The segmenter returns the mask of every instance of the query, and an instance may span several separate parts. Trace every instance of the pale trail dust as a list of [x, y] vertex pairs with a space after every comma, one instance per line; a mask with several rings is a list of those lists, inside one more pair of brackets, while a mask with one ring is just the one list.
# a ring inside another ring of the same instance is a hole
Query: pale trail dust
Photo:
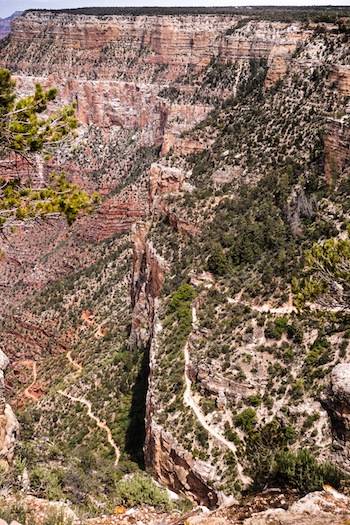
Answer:
[[[193, 411], [199, 422], [208, 433], [230, 450], [234, 455], [236, 459], [239, 476], [243, 483], [247, 484], [252, 480], [243, 474], [243, 468], [237, 458], [237, 448], [233, 443], [229, 441], [216, 429], [207, 423], [204, 415], [192, 395], [191, 390], [191, 380], [188, 372], [190, 363], [189, 347], [188, 340], [187, 341], [184, 348], [185, 366], [185, 380], [186, 388], [184, 394], [184, 401]], [[196, 307], [192, 306], [192, 330], [195, 330], [197, 326], [197, 314]]]
[[[97, 426], [105, 431], [107, 435], [108, 442], [114, 450], [116, 458], [114, 464], [117, 468], [120, 458], [120, 450], [113, 438], [111, 430], [105, 422], [100, 420], [93, 412], [91, 402], [82, 397], [76, 397], [69, 394], [60, 390], [57, 392], [62, 395], [75, 402], [79, 402], [88, 407], [87, 415], [93, 420], [94, 420]], [[76, 368], [76, 372], [74, 374], [75, 379], [82, 373], [83, 367], [73, 359], [71, 355], [71, 350], [66, 355], [69, 362], [72, 366]]]
[[37, 365], [35, 361], [27, 361], [22, 364], [33, 366], [32, 367], [32, 371], [33, 377], [32, 383], [24, 390], [23, 395], [28, 398], [36, 402], [36, 401], [40, 400], [40, 396], [34, 392], [35, 393], [31, 392], [31, 389], [35, 386], [37, 379]]

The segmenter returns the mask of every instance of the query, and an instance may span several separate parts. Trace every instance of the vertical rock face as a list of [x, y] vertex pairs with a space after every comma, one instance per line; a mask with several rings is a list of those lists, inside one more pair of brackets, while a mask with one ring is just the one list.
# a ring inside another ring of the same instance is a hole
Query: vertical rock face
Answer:
[[329, 119], [326, 130], [324, 143], [325, 145], [325, 172], [328, 183], [331, 187], [333, 181], [337, 178], [350, 163], [350, 118], [345, 116], [341, 119]]
[[[213, 56], [218, 56], [223, 61], [229, 61], [259, 57], [271, 58], [271, 80], [285, 70], [282, 61], [289, 61], [290, 55], [301, 42], [307, 38], [310, 32], [303, 29], [300, 23], [293, 24], [260, 21], [248, 21], [239, 30], [234, 31], [240, 17], [224, 15], [127, 16], [123, 15], [101, 16], [74, 15], [65, 13], [35, 12], [28, 12], [14, 23], [11, 37], [14, 49], [7, 52], [3, 59], [7, 66], [11, 62], [24, 72], [32, 74], [68, 73], [75, 67], [77, 77], [101, 78], [119, 78], [150, 82], [152, 76], [161, 74], [162, 79], [168, 81], [184, 73], [189, 66], [197, 70], [208, 64]], [[50, 51], [43, 57], [40, 48], [43, 46]]]
[[157, 365], [157, 354], [162, 350], [158, 348], [158, 332], [162, 329], [155, 314], [153, 336], [151, 341], [149, 357], [150, 369], [148, 385], [146, 408], [146, 435], [144, 453], [146, 466], [155, 474], [158, 480], [177, 492], [187, 495], [192, 501], [208, 507], [215, 506], [219, 501], [219, 496], [211, 485], [216, 476], [216, 468], [208, 463], [194, 458], [190, 452], [180, 445], [171, 433], [171, 429], [165, 428], [156, 422], [154, 415], [157, 411], [159, 401], [156, 395], [153, 375]]
[[168, 167], [157, 163], [153, 163], [150, 170], [149, 190], [150, 202], [152, 211], [161, 214], [165, 212], [166, 203], [165, 196], [171, 193], [177, 193], [186, 187], [186, 183], [190, 177], [191, 173], [175, 167]]
[[133, 308], [132, 323], [132, 328], [129, 342], [143, 348], [149, 344], [153, 331], [153, 325], [156, 306], [156, 301], [161, 292], [168, 266], [167, 262], [156, 253], [151, 242], [147, 240], [147, 233], [150, 226], [146, 223], [139, 223], [132, 226], [133, 266], [131, 288], [131, 299]]
[[7, 356], [0, 350], [0, 469], [7, 470], [12, 461], [18, 433], [19, 429], [19, 426], [14, 414], [9, 404], [6, 403], [5, 396], [4, 373], [9, 363]]
[[160, 481], [172, 489], [186, 495], [197, 503], [210, 507], [217, 505], [218, 501], [218, 496], [208, 483], [212, 478], [214, 469], [204, 462], [193, 458], [191, 454], [178, 444], [172, 435], [152, 420], [152, 405], [151, 394], [149, 393], [146, 416], [146, 433], [145, 456], [146, 466], [154, 471]]
[[330, 80], [334, 82], [338, 89], [339, 93], [346, 96], [350, 95], [350, 65], [339, 65], [335, 66], [330, 76]]
[[185, 137], [181, 137], [182, 132], [186, 131], [204, 119], [213, 108], [211, 106], [198, 104], [173, 104], [168, 110], [167, 115], [167, 119], [162, 145], [162, 154], [166, 154], [173, 148], [174, 153], [179, 155], [197, 152], [205, 148], [205, 145], [198, 142], [194, 143]]
[[342, 468], [349, 470], [350, 466], [349, 451], [350, 453], [350, 363], [343, 363], [335, 366], [330, 375], [330, 384], [327, 392], [324, 393], [322, 403], [329, 414], [332, 422], [332, 426], [335, 448], [337, 451], [336, 456]]

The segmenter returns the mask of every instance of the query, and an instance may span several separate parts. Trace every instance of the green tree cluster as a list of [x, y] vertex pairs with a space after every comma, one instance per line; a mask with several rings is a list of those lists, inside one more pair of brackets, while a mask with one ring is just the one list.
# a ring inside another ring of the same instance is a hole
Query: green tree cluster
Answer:
[[16, 85], [12, 78], [9, 70], [0, 68], [0, 158], [6, 158], [10, 152], [15, 152], [25, 157], [38, 151], [52, 154], [53, 148], [63, 145], [71, 135], [71, 131], [77, 127], [77, 121], [74, 116], [75, 110], [74, 104], [60, 108], [49, 114], [45, 113], [48, 103], [54, 101], [57, 95], [57, 91], [54, 87], [44, 91], [40, 84], [36, 83], [34, 94], [18, 99], [15, 92]]
[[298, 489], [301, 493], [305, 494], [309, 492], [320, 490], [325, 483], [329, 484], [335, 488], [339, 488], [342, 477], [342, 473], [335, 467], [328, 463], [318, 463], [314, 456], [307, 450], [300, 449], [296, 452], [286, 451], [281, 451], [276, 455], [273, 466], [271, 480], [275, 483], [284, 484]]
[[303, 306], [307, 301], [314, 301], [320, 299], [328, 305], [336, 303], [337, 306], [348, 307], [350, 300], [350, 240], [330, 238], [321, 245], [316, 242], [305, 254], [305, 261], [304, 276], [301, 280], [294, 279], [293, 284], [297, 302], [299, 306]]
[[55, 173], [50, 176], [49, 186], [36, 190], [32, 188], [27, 184], [21, 184], [21, 180], [17, 179], [6, 182], [0, 179], [0, 186], [3, 186], [2, 194], [0, 194], [0, 230], [8, 218], [24, 219], [28, 218], [43, 217], [50, 213], [62, 213], [66, 215], [68, 224], [72, 224], [77, 217], [78, 213], [83, 210], [91, 212], [94, 205], [98, 203], [100, 198], [96, 192], [91, 196], [76, 185], [68, 182], [65, 173], [57, 174]]
[[[52, 112], [47, 112], [48, 103], [54, 101], [57, 95], [57, 91], [54, 87], [45, 91], [39, 83], [36, 84], [34, 93], [24, 98], [17, 98], [15, 90], [16, 85], [9, 70], [0, 68], [0, 160], [6, 159], [11, 153], [22, 157], [29, 161], [32, 155], [37, 153], [50, 154], [57, 148], [67, 146], [74, 137], [73, 131], [77, 126], [74, 104], [59, 108]], [[0, 230], [8, 218], [22, 219], [43, 216], [49, 213], [57, 212], [66, 214], [68, 223], [72, 224], [81, 210], [91, 211], [94, 204], [99, 203], [99, 197], [96, 193], [91, 196], [66, 180], [66, 174], [52, 174], [47, 185], [39, 189], [33, 189], [29, 183], [23, 183], [19, 178], [12, 180], [0, 179]]]

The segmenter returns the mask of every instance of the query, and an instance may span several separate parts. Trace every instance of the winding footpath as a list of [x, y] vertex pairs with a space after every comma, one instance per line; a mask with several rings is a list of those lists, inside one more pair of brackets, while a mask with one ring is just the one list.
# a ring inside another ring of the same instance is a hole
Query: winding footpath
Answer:
[[[252, 480], [244, 475], [242, 465], [238, 462], [236, 446], [225, 438], [218, 430], [207, 423], [204, 415], [192, 395], [191, 389], [192, 383], [189, 375], [190, 359], [188, 339], [184, 348], [185, 366], [185, 380], [186, 388], [184, 394], [184, 403], [192, 409], [199, 422], [206, 431], [218, 441], [221, 443], [233, 453], [236, 459], [236, 464], [239, 476], [243, 482], [247, 484]], [[192, 329], [195, 330], [197, 326], [197, 316], [196, 307], [192, 306]]]
[[[88, 417], [94, 421], [99, 428], [103, 429], [106, 433], [108, 442], [114, 450], [116, 458], [114, 464], [115, 467], [117, 467], [119, 463], [120, 457], [120, 450], [113, 438], [112, 433], [106, 422], [102, 421], [94, 414], [92, 410], [92, 406], [91, 402], [86, 399], [82, 397], [76, 397], [61, 390], [59, 390], [58, 393], [74, 402], [78, 402], [84, 405], [88, 408], [87, 413]], [[73, 359], [71, 355], [71, 350], [66, 355], [69, 362], [76, 370], [74, 374], [75, 379], [82, 373], [83, 367]]]
[[23, 395], [28, 398], [36, 402], [41, 398], [38, 394], [30, 392], [31, 389], [35, 386], [37, 379], [37, 364], [35, 361], [31, 361], [27, 363], [29, 363], [32, 365], [32, 369], [33, 379], [31, 384], [24, 390]]
[[87, 415], [93, 420], [95, 421], [97, 426], [102, 429], [107, 433], [107, 439], [109, 443], [115, 451], [116, 458], [114, 464], [116, 468], [119, 462], [120, 456], [120, 451], [114, 440], [110, 429], [105, 422], [102, 422], [92, 411], [92, 406], [91, 402], [81, 397], [76, 397], [66, 393], [60, 390], [58, 392], [72, 401], [81, 403], [88, 407]]
[[74, 360], [73, 359], [71, 355], [71, 349], [66, 355], [67, 358], [70, 364], [78, 370], [74, 373], [75, 378], [76, 377], [81, 374], [83, 368], [82, 365], [81, 365]]

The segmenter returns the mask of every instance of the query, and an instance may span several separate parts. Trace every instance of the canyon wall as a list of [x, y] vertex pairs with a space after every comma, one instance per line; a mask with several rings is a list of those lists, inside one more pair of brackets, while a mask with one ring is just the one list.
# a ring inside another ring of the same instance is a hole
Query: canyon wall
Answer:
[[168, 263], [156, 253], [151, 242], [147, 240], [147, 234], [150, 224], [140, 222], [133, 225], [132, 232], [133, 263], [131, 285], [131, 300], [133, 309], [132, 322], [132, 328], [130, 338], [131, 344], [135, 344], [140, 348], [149, 346], [153, 335], [154, 323], [154, 318], [156, 310], [156, 304], [161, 292], [168, 267]]
[[262, 57], [268, 59], [271, 66], [270, 82], [287, 68], [282, 63], [289, 60], [295, 48], [310, 35], [310, 31], [304, 30], [300, 23], [291, 24], [278, 22], [248, 21], [235, 31], [237, 24], [243, 18], [225, 15], [149, 16], [101, 16], [71, 15], [66, 13], [29, 12], [13, 22], [11, 39], [12, 45], [0, 57], [1, 63], [27, 74], [49, 75], [55, 73], [65, 76], [72, 76], [86, 78], [122, 79], [150, 83], [154, 77], [165, 83], [185, 73], [189, 67], [198, 70], [207, 65], [213, 57], [225, 61]]
[[[15, 70], [18, 89], [23, 96], [32, 92], [34, 83], [39, 80], [45, 87], [58, 86], [60, 104], [76, 102], [79, 125], [75, 152], [60, 155], [44, 164], [41, 158], [34, 167], [12, 157], [0, 166], [7, 179], [18, 174], [40, 187], [53, 169], [65, 169], [70, 179], [89, 191], [99, 191], [104, 199], [91, 216], [79, 217], [77, 223], [70, 228], [61, 217], [53, 216], [35, 221], [14, 221], [6, 225], [1, 245], [4, 255], [0, 262], [3, 278], [1, 291], [4, 306], [22, 302], [28, 292], [51, 283], [92, 263], [91, 245], [131, 229], [133, 264], [131, 282], [132, 322], [130, 342], [139, 348], [150, 348], [150, 374], [146, 413], [146, 464], [155, 471], [157, 477], [174, 489], [184, 492], [200, 503], [211, 506], [218, 502], [218, 495], [212, 488], [213, 471], [207, 463], [197, 460], [176, 441], [169, 430], [159, 426], [153, 417], [156, 403], [152, 389], [152, 373], [157, 364], [155, 359], [157, 340], [157, 307], [169, 265], [147, 237], [149, 214], [167, 216], [170, 224], [180, 233], [195, 237], [199, 227], [180, 216], [178, 211], [169, 205], [169, 196], [192, 190], [191, 173], [182, 167], [181, 158], [174, 167], [166, 158], [173, 153], [182, 156], [203, 151], [212, 143], [205, 137], [194, 139], [185, 133], [208, 116], [213, 107], [209, 101], [190, 99], [195, 90], [190, 86], [191, 80], [199, 87], [211, 63], [222, 64], [237, 63], [237, 74], [232, 85], [217, 88], [218, 95], [224, 92], [227, 97], [236, 95], [243, 65], [249, 67], [250, 59], [265, 59], [267, 67], [264, 89], [269, 89], [293, 67], [297, 71], [311, 67], [307, 60], [293, 63], [294, 54], [314, 33], [299, 23], [249, 21], [230, 16], [90, 16], [43, 12], [29, 12], [15, 21], [9, 42], [0, 49], [0, 64]], [[349, 160], [348, 124], [344, 119], [330, 122], [326, 138], [326, 175], [334, 168], [344, 170]], [[208, 378], [210, 368], [204, 366], [190, 369], [191, 376], [208, 392], [216, 395], [220, 388]], [[341, 66], [334, 69], [330, 80], [342, 95], [348, 95], [348, 68]], [[231, 166], [211, 175], [218, 185], [231, 180], [238, 166]], [[183, 96], [173, 101], [161, 92], [175, 81]], [[35, 338], [27, 338], [36, 357], [46, 350]], [[154, 158], [146, 162], [140, 151], [151, 147], [155, 149]], [[234, 399], [237, 393], [227, 381], [223, 386]], [[7, 322], [6, 343], [13, 336], [12, 325]], [[25, 328], [35, 333], [35, 323], [29, 324]], [[20, 327], [24, 319], [15, 320]]]
[[324, 142], [325, 146], [325, 174], [330, 188], [350, 165], [350, 120], [346, 115], [343, 118], [337, 119], [329, 119], [327, 124]]
[[5, 388], [4, 373], [9, 364], [9, 361], [6, 355], [0, 350], [0, 468], [4, 471], [6, 471], [11, 463], [13, 458], [15, 446], [17, 441], [19, 429], [19, 425], [10, 405], [6, 402], [5, 395]]

